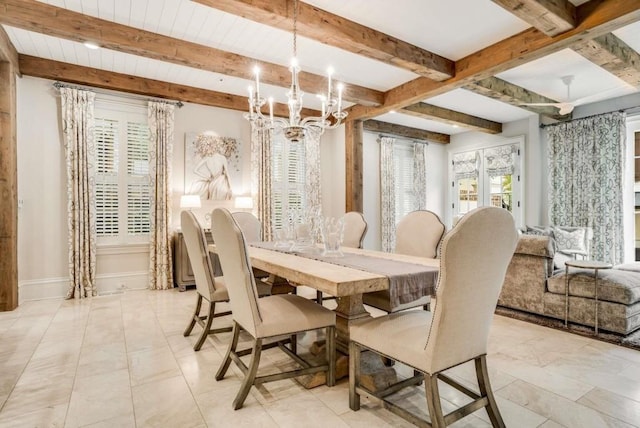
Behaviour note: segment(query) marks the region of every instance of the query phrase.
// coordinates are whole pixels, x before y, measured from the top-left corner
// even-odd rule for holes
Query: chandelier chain
[[[294,6],[293,27],[293,57],[297,59],[297,28],[298,6],[298,1],[294,0]]]

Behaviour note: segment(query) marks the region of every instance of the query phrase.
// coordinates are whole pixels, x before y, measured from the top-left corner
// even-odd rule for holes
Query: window
[[[523,147],[522,138],[517,141],[502,145],[464,152],[453,153],[451,164],[452,188],[452,217],[462,215],[480,206],[493,206],[505,208],[513,214],[517,224],[521,226],[522,212],[522,159]]]
[[[394,157],[395,187],[394,191],[395,197],[395,216],[396,222],[400,221],[405,215],[420,208],[419,197],[415,184],[415,171],[414,144],[406,144],[398,143],[394,145]],[[420,143],[416,143],[420,148],[424,147]],[[426,189],[420,191],[426,194]]]
[[[146,115],[139,113],[123,112],[107,109],[96,109],[94,134],[96,158],[95,178],[96,231],[100,244],[122,244],[148,241],[150,226],[149,133]]]
[[[304,142],[292,143],[279,133],[273,137],[272,154],[272,218],[274,230],[282,227],[290,214],[295,213],[304,213],[306,207],[305,198],[305,146]]]

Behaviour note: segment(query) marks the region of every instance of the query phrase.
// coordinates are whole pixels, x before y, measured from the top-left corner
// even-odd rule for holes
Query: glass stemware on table
[[[274,234],[275,242],[274,244],[275,248],[287,251],[305,253],[320,253],[324,256],[329,257],[338,257],[344,255],[340,249],[342,243],[344,228],[344,223],[343,218],[324,217],[319,213],[310,213],[302,214],[297,211],[291,211],[287,216],[286,220],[281,227],[275,229]]]

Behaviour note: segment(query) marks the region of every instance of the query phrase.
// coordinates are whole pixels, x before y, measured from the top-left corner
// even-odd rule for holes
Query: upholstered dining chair
[[[215,313],[216,303],[225,302],[229,300],[223,277],[215,277],[213,265],[207,249],[207,241],[203,230],[195,215],[190,211],[181,211],[181,227],[187,249],[187,252],[194,275],[196,284],[197,300],[195,310],[184,333],[185,337],[190,335],[196,323],[202,327],[202,331],[197,341],[194,345],[194,350],[199,351],[208,335],[232,330],[228,327],[211,329],[213,318],[229,315],[230,311]],[[203,299],[209,303],[209,312],[205,315],[200,315]],[[269,294],[269,286],[263,285],[260,290],[261,295]]]
[[[438,254],[438,248],[445,231],[445,227],[438,215],[428,210],[417,210],[409,213],[399,221],[396,230],[396,238],[395,253],[429,258],[436,258]],[[363,303],[389,313],[421,306],[426,309],[430,301],[430,296],[424,296],[411,302],[399,304],[393,304],[388,289],[375,292],[363,294]]]
[[[368,229],[368,225],[362,213],[355,211],[349,211],[343,216],[344,226],[343,231],[344,229],[342,244],[343,247],[354,248],[362,248],[364,238]],[[322,291],[316,290],[316,302],[321,304],[324,299]]]
[[[260,221],[256,216],[249,212],[244,212],[241,211],[237,212],[233,212],[232,215],[235,220],[240,228],[247,242],[256,242],[263,241],[262,232],[262,225]]]
[[[216,380],[223,380],[232,360],[245,375],[238,393],[233,402],[233,408],[237,410],[242,407],[252,385],[319,372],[326,372],[326,384],[332,387],[335,383],[335,313],[305,298],[290,294],[272,295],[259,299],[245,240],[240,228],[227,209],[218,208],[212,212],[212,232],[223,270],[232,308],[233,328],[232,338],[222,363],[216,375]],[[262,350],[269,346],[263,346],[264,339],[288,337],[290,348],[281,340],[274,343],[303,368],[270,375],[257,376],[258,369]],[[297,355],[296,334],[317,329],[326,329],[326,363],[313,366]],[[253,339],[253,347],[242,350],[237,349],[240,330],[246,331]],[[241,361],[240,357],[251,353],[251,360],[249,368]]]
[[[439,279],[432,311],[406,311],[364,321],[350,327],[350,370],[349,401],[351,410],[359,410],[360,396],[365,395],[383,403],[384,407],[413,422],[419,421],[433,427],[444,427],[485,406],[493,426],[505,427],[489,383],[486,359],[488,337],[495,309],[507,267],[513,254],[518,237],[512,215],[504,209],[495,207],[481,207],[467,213],[443,240]],[[419,374],[381,391],[367,391],[360,383],[360,353],[365,348],[383,356],[410,366]],[[384,398],[389,394],[424,378],[430,424]],[[439,379],[471,397],[473,401],[445,415],[441,406],[438,387]],[[470,361],[474,362],[479,389],[479,394],[443,374],[446,370]]]

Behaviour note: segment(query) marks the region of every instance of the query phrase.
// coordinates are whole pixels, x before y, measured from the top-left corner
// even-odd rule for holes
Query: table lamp
[[[201,208],[201,204],[200,195],[188,194],[186,195],[182,195],[180,201],[180,208],[184,209]]]

